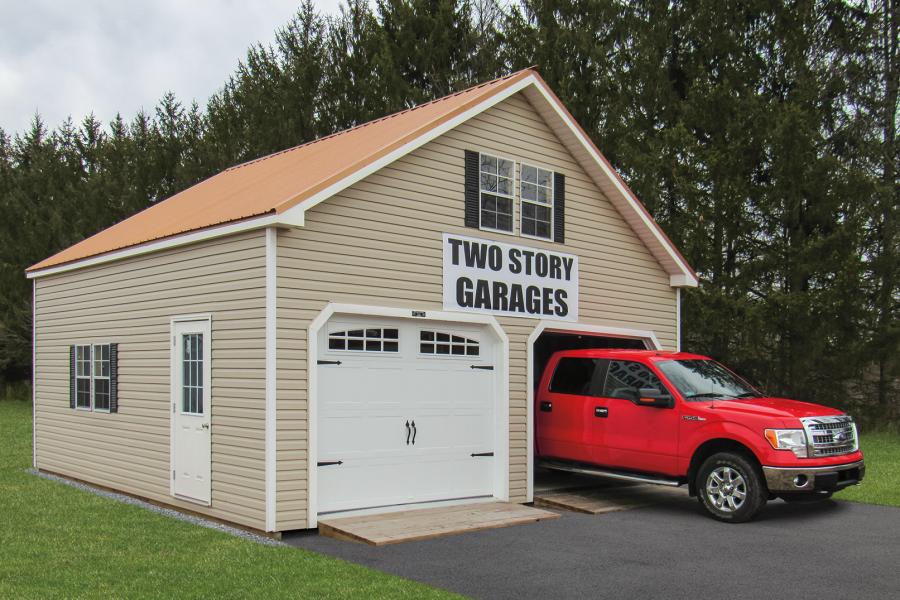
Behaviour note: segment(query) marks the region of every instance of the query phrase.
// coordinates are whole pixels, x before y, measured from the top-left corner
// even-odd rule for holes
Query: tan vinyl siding
[[[277,529],[305,528],[307,516],[306,447],[307,433],[306,356],[308,324],[330,301],[440,310],[442,287],[441,233],[448,232],[537,247],[557,249],[580,255],[580,323],[653,330],[663,346],[672,350],[677,342],[675,292],[666,273],[521,94],[519,93],[308,211],[304,228],[279,233],[278,280],[278,444],[289,449],[278,454],[277,481]],[[560,245],[521,237],[483,232],[463,227],[463,156],[466,149],[483,151],[561,172],[566,176],[566,244]],[[519,318],[501,318],[501,324],[510,337],[510,491],[513,502],[526,500],[526,341],[538,321]]]
[[[36,437],[37,467],[255,528],[265,529],[264,445],[265,399],[265,261],[264,232],[259,231],[197,244],[43,278],[36,279]],[[199,312],[212,314],[212,507],[179,501],[170,496],[170,318]],[[119,343],[119,413],[109,415],[69,409],[68,352],[71,344],[113,342]]]

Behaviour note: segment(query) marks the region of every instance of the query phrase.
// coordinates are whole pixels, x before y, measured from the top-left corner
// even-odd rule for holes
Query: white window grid
[[[111,377],[110,356],[111,348],[110,344],[80,344],[75,346],[75,409],[102,412],[110,412]],[[102,399],[98,406],[98,396]]]
[[[455,357],[476,357],[480,355],[480,344],[478,340],[449,332],[430,330],[421,330],[419,337],[419,353],[423,355]]]
[[[520,211],[520,234],[524,237],[546,240],[553,240],[554,198],[554,171],[533,165],[522,163],[520,167],[520,198],[522,205]],[[547,224],[547,235],[540,235],[539,230],[539,224]],[[538,218],[538,213],[546,210],[547,219]],[[526,227],[526,221],[530,221],[534,228]],[[526,216],[529,211],[532,216]]]
[[[479,153],[479,225],[482,230],[493,231],[506,234],[514,234],[515,214],[515,177],[516,163],[511,159],[485,153]],[[498,221],[501,215],[507,215],[506,211],[499,211],[499,200],[509,200],[509,229],[500,228]],[[494,220],[493,226],[485,223],[485,212],[493,214]],[[493,203],[493,209],[489,208]]]
[[[328,340],[328,351],[364,352],[371,353],[375,352],[382,353],[395,354],[399,352],[399,329],[390,327],[385,328],[373,327],[363,327],[356,329],[347,329],[329,333]]]
[[[187,333],[182,336],[182,413],[199,415],[204,413],[204,396],[203,333]]]
[[[91,367],[92,361],[92,345],[76,345],[75,350],[75,408],[83,410],[92,410],[93,405],[92,400],[92,371]]]

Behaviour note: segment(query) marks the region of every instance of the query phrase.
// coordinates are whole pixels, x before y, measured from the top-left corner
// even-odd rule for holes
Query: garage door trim
[[[355,315],[429,322],[438,321],[482,325],[489,327],[500,345],[501,359],[497,366],[497,392],[494,400],[496,448],[494,480],[494,497],[505,502],[509,499],[509,338],[494,316],[489,315],[365,305],[330,303],[311,322],[308,329],[308,363],[307,367],[308,387],[308,438],[307,471],[308,475],[307,506],[308,527],[313,528],[317,526],[318,518],[317,495],[317,421],[318,387],[316,366],[319,356],[319,332],[334,315]]]
[[[564,324],[554,321],[541,321],[535,327],[527,340],[527,408],[526,412],[527,468],[526,502],[533,502],[534,478],[534,369],[533,363],[534,357],[534,344],[544,332],[549,332],[571,334],[583,334],[643,340],[648,349],[661,350],[662,346],[653,331],[625,328],[614,326],[599,325],[579,323]]]

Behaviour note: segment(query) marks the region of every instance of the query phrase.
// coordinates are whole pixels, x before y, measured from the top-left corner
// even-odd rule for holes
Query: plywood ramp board
[[[396,543],[424,540],[463,533],[530,523],[559,518],[557,513],[518,504],[502,502],[487,502],[481,503],[403,511],[374,515],[325,519],[319,521],[319,533],[326,536],[378,546]]]
[[[568,510],[588,514],[599,514],[633,509],[686,499],[688,493],[683,489],[651,485],[627,485],[616,487],[599,487],[572,489],[550,490],[536,493],[534,499],[535,506]]]

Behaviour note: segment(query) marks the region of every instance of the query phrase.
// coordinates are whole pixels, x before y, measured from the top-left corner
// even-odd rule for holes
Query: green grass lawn
[[[1,401],[0,406],[0,598],[95,598],[99,597],[142,598],[148,597],[237,598],[309,597],[314,598],[447,598],[456,596],[430,587],[324,556],[289,547],[270,547],[127,505],[34,476],[26,472],[31,462],[31,406],[29,402]]]
[[[861,448],[864,454],[866,463],[866,475],[862,485],[849,488],[837,493],[834,497],[841,500],[896,506],[900,507],[900,434],[894,433],[871,433],[861,435]]]

